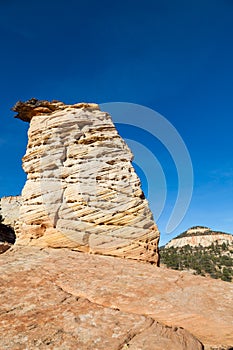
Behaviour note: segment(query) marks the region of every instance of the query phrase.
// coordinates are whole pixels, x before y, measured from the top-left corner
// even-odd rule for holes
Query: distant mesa
[[[211,230],[210,228],[202,226],[196,226],[191,228],[174,238],[164,247],[160,248],[161,262],[163,264],[167,267],[177,270],[184,270],[197,275],[207,276],[216,279],[220,279],[226,282],[231,282],[233,279],[233,236],[232,234]]]
[[[179,248],[186,246],[184,245],[189,245],[192,247],[198,246],[207,247],[211,245],[211,244],[215,244],[217,243],[220,245],[224,243],[227,244],[233,244],[233,236],[232,234],[219,231],[215,231],[210,228],[203,226],[195,226],[190,228],[186,231],[174,238],[165,245],[165,248],[172,248],[170,247]]]

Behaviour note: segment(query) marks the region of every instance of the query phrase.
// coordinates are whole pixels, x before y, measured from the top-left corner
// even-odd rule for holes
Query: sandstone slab
[[[205,349],[229,349],[233,344],[233,284],[180,272],[152,266],[144,263],[105,256],[85,254],[67,249],[56,249],[32,247],[15,247],[0,256],[0,290],[2,303],[0,309],[0,325],[3,336],[0,342],[0,348],[9,349],[76,349],[147,350],[195,350],[204,349],[200,342],[205,345]]]

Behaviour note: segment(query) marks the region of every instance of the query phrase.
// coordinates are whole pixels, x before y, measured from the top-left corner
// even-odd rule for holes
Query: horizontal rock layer
[[[148,205],[140,186],[140,181],[131,164],[133,156],[127,145],[119,135],[116,130],[110,116],[106,113],[100,111],[96,104],[79,104],[67,106],[62,103],[32,100],[27,103],[19,103],[15,108],[19,118],[30,121],[27,150],[23,160],[23,167],[27,175],[27,180],[22,193],[22,204],[20,210],[20,216],[16,231],[18,237],[17,244],[28,244],[55,247],[69,247],[85,252],[103,254],[142,260],[158,264],[158,247],[159,233]]]

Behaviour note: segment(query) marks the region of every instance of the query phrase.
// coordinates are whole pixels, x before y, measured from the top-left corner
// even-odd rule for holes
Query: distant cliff
[[[214,278],[219,278],[225,281],[231,282],[233,277],[233,236],[227,233],[214,231],[209,228],[201,226],[197,226],[189,229],[170,241],[166,246],[160,249],[161,263],[172,269],[181,270],[188,270],[193,273]]]
[[[182,233],[176,237],[166,244],[165,248],[172,248],[170,247],[179,248],[186,246],[184,245],[189,245],[192,247],[200,246],[205,247],[207,247],[214,243],[214,244],[218,243],[220,245],[224,243],[227,244],[233,244],[233,237],[231,234],[212,230],[210,228],[202,226],[195,226]]]

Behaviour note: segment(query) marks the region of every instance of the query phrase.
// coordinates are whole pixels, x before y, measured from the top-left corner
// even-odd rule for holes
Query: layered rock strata
[[[166,244],[165,248],[181,248],[185,246],[185,245],[189,245],[192,247],[199,247],[197,246],[208,247],[212,245],[210,244],[216,244],[220,245],[224,243],[228,245],[233,245],[233,235],[227,233],[215,231],[207,227],[200,226],[196,226],[191,228],[174,238]]]
[[[18,221],[21,202],[21,196],[6,196],[8,197],[4,197],[0,198],[0,216],[2,220],[2,223],[11,227],[14,228],[17,221]]]
[[[147,261],[158,264],[158,249],[159,233],[148,205],[140,186],[140,181],[131,164],[133,156],[129,148],[117,132],[109,114],[101,111],[97,104],[84,104],[66,105],[61,102],[54,101],[50,102],[33,99],[25,103],[21,102],[17,103],[13,110],[18,112],[17,117],[30,123],[27,150],[23,160],[23,167],[27,175],[27,180],[22,193],[22,201],[17,229],[17,244],[23,245],[28,244],[53,247],[68,247],[85,252],[116,256]]]

